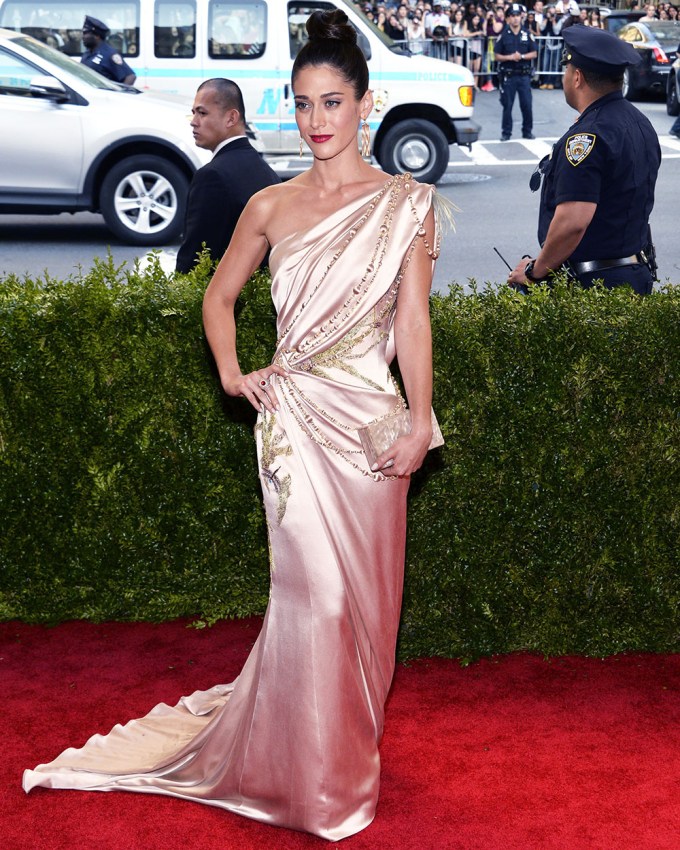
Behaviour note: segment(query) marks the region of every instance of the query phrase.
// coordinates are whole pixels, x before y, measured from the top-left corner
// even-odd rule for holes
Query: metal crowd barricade
[[[557,88],[561,88],[563,71],[561,64],[561,59],[564,41],[561,36],[541,36],[535,38],[538,48],[537,73],[540,84]]]
[[[482,88],[484,84],[493,84],[496,72],[495,45],[496,37],[481,37],[483,47],[479,71],[475,71],[471,64],[475,55],[470,49],[470,42],[479,39],[478,35],[471,38],[453,36],[446,39],[426,39],[407,42],[412,53],[463,64],[475,73],[477,87]],[[537,59],[533,61],[534,79],[542,86],[560,88],[563,71],[561,60],[563,41],[562,36],[537,36],[535,40],[538,54]]]

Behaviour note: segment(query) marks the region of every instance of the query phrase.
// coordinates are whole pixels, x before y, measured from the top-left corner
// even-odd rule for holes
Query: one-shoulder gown
[[[271,552],[271,593],[261,632],[237,680],[186,696],[174,707],[161,703],[144,717],[115,727],[106,735],[93,735],[81,749],[69,748],[53,761],[24,772],[24,786],[157,793],[203,802],[265,822],[339,840],[362,829],[373,820],[378,796],[380,767],[378,747],[383,728],[384,706],[393,675],[402,595],[408,480],[370,472],[355,429],[404,405],[387,366],[394,355],[393,328],[399,285],[433,200],[433,188],[400,174],[307,231],[292,234],[272,248],[270,259],[279,336],[274,361],[286,369],[286,377],[273,376],[281,409],[259,417],[255,430]]]

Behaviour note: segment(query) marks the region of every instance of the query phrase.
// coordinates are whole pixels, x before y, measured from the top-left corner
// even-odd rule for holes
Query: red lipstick
[[[320,144],[325,142],[331,139],[333,135],[311,135],[310,138],[314,143]]]

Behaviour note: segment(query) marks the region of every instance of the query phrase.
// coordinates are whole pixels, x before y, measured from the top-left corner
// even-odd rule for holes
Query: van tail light
[[[652,49],[654,60],[657,64],[668,64],[669,60],[665,52],[660,48],[655,46]]]
[[[468,107],[472,107],[474,99],[474,90],[473,86],[462,86],[458,88],[459,97],[460,101],[463,106]]]

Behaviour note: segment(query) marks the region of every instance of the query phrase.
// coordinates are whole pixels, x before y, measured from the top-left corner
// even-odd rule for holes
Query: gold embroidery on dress
[[[275,415],[265,411],[260,422],[256,426],[256,430],[260,430],[262,435],[261,472],[267,492],[272,487],[277,496],[277,522],[280,526],[285,514],[288,499],[291,492],[291,475],[288,473],[282,477],[279,476],[280,466],[273,468],[278,457],[292,455],[292,449],[290,445],[281,445],[285,435],[281,432],[274,433],[276,421]]]
[[[350,318],[354,309],[358,307],[371,286],[381,266],[388,247],[393,217],[400,196],[405,189],[410,186],[411,174],[393,176],[381,189],[366,207],[366,211],[348,230],[344,241],[332,256],[331,260],[316,286],[288,325],[279,335],[278,345],[287,336],[304,309],[317,292],[330,270],[353,240],[359,230],[369,220],[381,198],[389,191],[389,199],[382,223],[378,229],[378,234],[372,255],[359,282],[353,287],[352,292],[341,307],[336,312],[310,333],[306,340],[299,345],[298,352],[303,353],[315,345],[318,338],[327,336],[333,332],[336,323]]]
[[[367,206],[363,214],[348,230],[345,240],[338,250],[334,253],[327,267],[315,287],[303,303],[288,325],[279,335],[279,342],[286,337],[307,305],[318,291],[331,269],[350,244],[361,227],[369,220],[382,196],[391,188],[393,189],[396,177],[388,180]],[[372,273],[374,269],[371,262],[367,268],[367,274]],[[358,294],[356,286],[354,295]],[[382,224],[381,231],[386,226]],[[338,311],[337,316],[342,311]]]
[[[368,469],[365,464],[360,465],[350,458],[350,454],[363,454],[363,451],[350,452],[337,446],[323,434],[312,418],[305,412],[299,400],[293,396],[298,412],[294,409],[288,398],[284,395],[283,400],[291,414],[296,420],[304,433],[316,443],[332,451],[357,470],[363,475],[371,478],[376,481],[398,481],[396,476],[385,476],[379,471],[373,472]]]
[[[301,369],[322,378],[330,378],[326,370],[336,368],[359,379],[369,386],[380,391],[384,389],[381,385],[363,375],[349,361],[361,358],[389,336],[387,331],[379,330],[381,324],[369,314],[354,326],[351,330],[334,345],[319,353],[313,355],[307,360],[300,364]],[[369,341],[368,347],[356,351],[368,337],[373,337]]]
[[[372,388],[385,392],[385,388],[362,374],[350,361],[360,359],[389,336],[389,329],[396,304],[399,287],[418,237],[424,241],[426,249],[433,260],[438,257],[441,234],[439,209],[435,209],[435,249],[430,248],[410,190],[412,177],[409,173],[395,176],[385,183],[346,232],[342,243],[336,248],[319,280],[285,328],[280,332],[277,345],[278,353],[273,362],[292,370],[291,378],[297,369],[329,380],[326,370],[336,368],[354,376]],[[343,304],[317,327],[312,329],[294,349],[280,347],[304,310],[319,290],[329,272],[364,225],[369,221],[381,199],[389,193],[387,204],[371,255],[360,278]],[[334,333],[339,325],[352,317],[368,293],[387,253],[395,210],[405,193],[418,228],[404,261],[389,289],[361,321],[331,347],[318,353],[314,350]],[[379,481],[398,480],[393,477],[370,471],[364,463],[357,463],[355,458],[364,453],[360,447],[354,450],[336,445],[319,426],[311,411],[346,432],[355,431],[357,426],[339,422],[316,404],[288,377],[281,377],[291,391],[282,395],[283,402],[304,433],[316,443],[332,451],[364,475]],[[271,469],[277,454],[267,455],[263,445],[263,475],[268,488],[270,483],[279,494],[280,514],[282,519],[290,485],[290,475],[282,481],[277,478],[278,469]],[[405,407],[405,402],[388,368],[387,375],[395,389],[395,411]],[[357,350],[367,339],[368,348]]]
[[[435,191],[433,195],[433,207],[435,219],[435,247],[431,247],[426,237],[426,230],[423,223],[420,219],[412,197],[409,191],[410,183],[406,182],[404,186],[406,190],[412,213],[418,226],[417,236],[421,238],[428,254],[432,260],[437,260],[440,254],[441,239],[444,231],[449,230],[455,230],[455,221],[453,215],[453,210],[459,210],[453,203]]]
[[[435,190],[433,194],[432,204],[435,218],[435,248],[431,247],[426,237],[426,230],[423,223],[419,218],[411,193],[407,196],[410,204],[412,213],[418,226],[418,230],[405,255],[403,263],[399,273],[399,281],[406,272],[414,251],[417,240],[421,239],[428,254],[434,263],[440,255],[440,247],[443,234],[451,230],[455,231],[455,221],[452,212],[460,210],[455,204],[441,195]],[[405,188],[410,186],[406,183]]]

